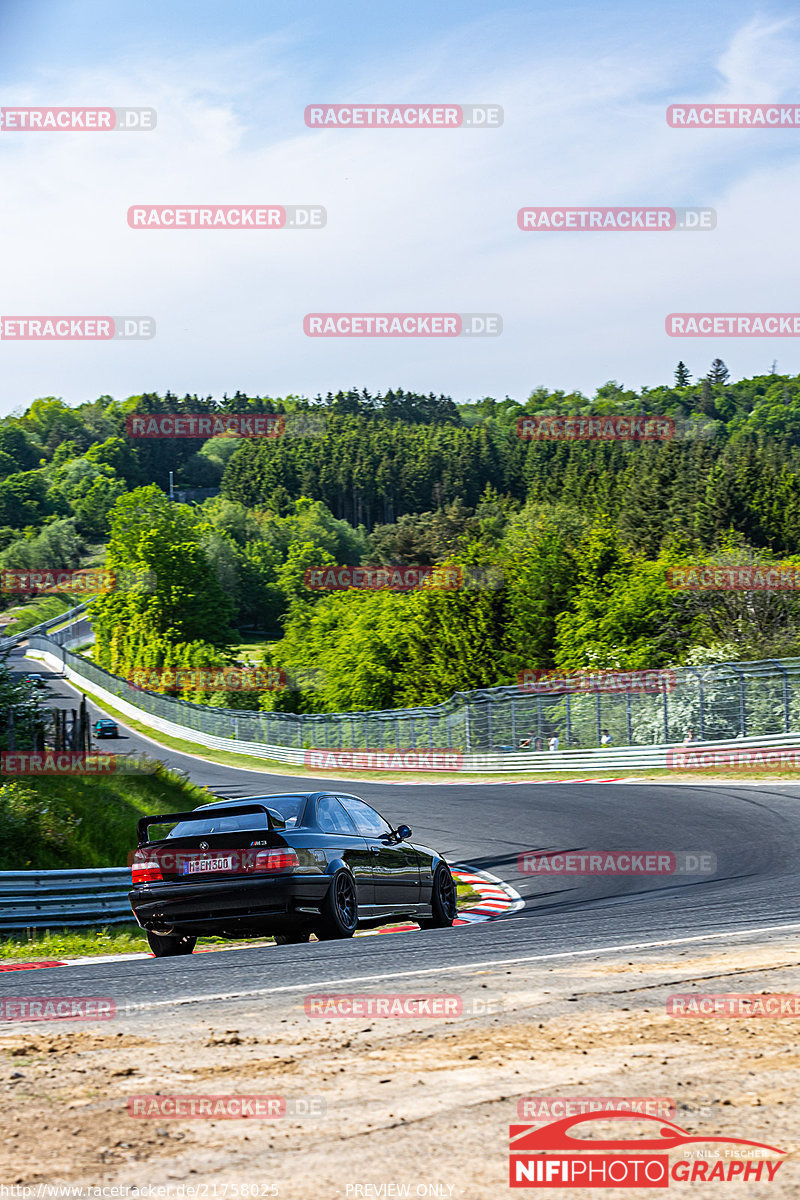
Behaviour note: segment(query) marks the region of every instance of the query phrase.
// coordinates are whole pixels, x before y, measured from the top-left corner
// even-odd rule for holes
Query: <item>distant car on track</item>
[[[93,733],[96,738],[109,737],[119,737],[118,725],[113,720],[107,719],[101,719],[94,722],[93,727]]]
[[[136,920],[144,929],[156,957],[191,954],[198,936],[224,935],[233,937],[274,936],[280,944],[306,942],[313,932],[320,940],[352,937],[358,927],[376,927],[398,918],[411,919],[424,928],[452,926],[456,913],[456,888],[447,863],[436,851],[409,842],[412,830],[402,823],[395,829],[360,798],[342,793],[316,792],[276,795],[204,805],[191,812],[142,817],[137,827],[139,845],[133,857],[130,902]],[[164,836],[149,842],[149,829],[155,825],[172,826]]]
[[[43,688],[47,687],[45,678],[39,673],[28,673],[23,676],[23,681],[33,685],[38,688]]]

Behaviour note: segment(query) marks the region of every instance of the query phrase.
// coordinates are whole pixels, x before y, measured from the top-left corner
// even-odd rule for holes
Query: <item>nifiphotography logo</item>
[[[509,1186],[549,1188],[580,1187],[621,1187],[668,1188],[672,1181],[687,1183],[722,1181],[772,1182],[788,1152],[767,1144],[739,1138],[705,1134],[696,1137],[669,1120],[626,1111],[607,1111],[584,1115],[570,1116],[544,1126],[510,1125],[510,1169]],[[626,1137],[623,1127],[616,1138],[595,1138],[576,1132],[580,1125],[592,1130],[592,1122],[633,1121],[646,1126],[650,1134],[638,1132]],[[670,1163],[670,1152],[676,1152],[676,1161]]]

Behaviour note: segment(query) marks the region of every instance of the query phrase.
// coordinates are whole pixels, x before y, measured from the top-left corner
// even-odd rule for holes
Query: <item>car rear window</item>
[[[266,813],[240,814],[225,815],[225,808],[220,808],[213,812],[209,810],[204,820],[195,820],[180,822],[165,836],[172,838],[187,836],[203,836],[208,834],[266,829],[268,824]],[[264,803],[289,827],[296,825],[305,805],[307,796],[283,795],[252,798]],[[244,804],[250,802],[243,799],[240,803]]]

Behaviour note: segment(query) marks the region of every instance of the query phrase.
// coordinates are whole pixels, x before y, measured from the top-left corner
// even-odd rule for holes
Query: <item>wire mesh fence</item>
[[[655,693],[632,690],[587,690],[585,686],[537,691],[509,685],[456,694],[438,706],[329,714],[270,712],[214,708],[139,689],[58,643],[70,640],[75,634],[66,629],[50,637],[31,636],[30,649],[53,653],[87,682],[153,716],[216,737],[297,749],[449,749],[465,753],[507,751],[558,736],[560,749],[599,747],[604,730],[614,746],[663,745],[682,741],[691,728],[696,739],[706,741],[800,732],[800,659],[729,662],[695,668],[677,668],[667,673],[671,681]]]

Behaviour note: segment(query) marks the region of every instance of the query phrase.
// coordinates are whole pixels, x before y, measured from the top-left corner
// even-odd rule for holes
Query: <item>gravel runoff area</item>
[[[420,998],[433,993],[457,997],[464,1012],[443,1016],[310,1016],[306,992],[290,990],[248,996],[180,1005],[146,1006],[148,962],[142,962],[141,989],[129,1007],[117,997],[117,1016],[102,1022],[2,1022],[0,1070],[6,1096],[0,1164],[0,1184],[169,1187],[161,1196],[214,1198],[276,1195],[286,1200],[420,1196],[494,1200],[507,1193],[509,1124],[536,1123],[527,1097],[638,1098],[673,1102],[675,1123],[697,1136],[745,1138],[791,1151],[800,1144],[797,1091],[800,1063],[799,1017],[686,1019],[667,1015],[667,997],[675,993],[800,993],[797,937],[778,932],[618,952],[610,951],[446,971],[391,980],[386,990]],[[272,1118],[196,1119],[128,1115],[136,1097],[169,1096],[268,1096]],[[800,1162],[790,1157],[769,1186],[770,1198],[797,1196],[800,1186]],[[754,1195],[752,1182],[726,1182],[725,1196]],[[659,1194],[651,1189],[602,1190],[608,1198]],[[690,1153],[708,1158],[725,1150],[711,1142]],[[588,1194],[566,1186],[548,1192],[563,1198]],[[595,1123],[599,1136],[615,1136],[607,1123]]]

